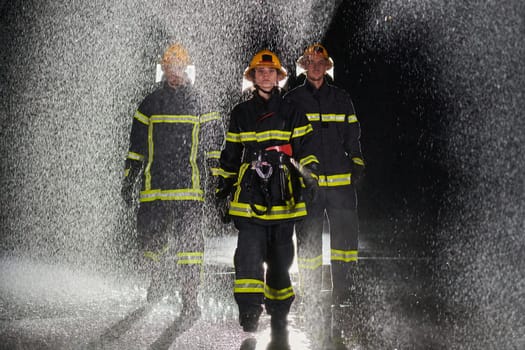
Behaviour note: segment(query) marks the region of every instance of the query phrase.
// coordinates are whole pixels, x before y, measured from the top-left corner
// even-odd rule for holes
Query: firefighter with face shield
[[[315,154],[319,161],[319,189],[316,201],[307,202],[308,217],[296,226],[300,289],[307,308],[320,300],[322,256],[322,242],[323,222],[327,220],[330,232],[330,254],[332,277],[332,308],[335,324],[342,323],[341,317],[356,313],[350,307],[351,290],[356,287],[352,283],[358,257],[358,225],[356,187],[361,182],[364,172],[364,162],[360,144],[360,126],[350,96],[343,90],[332,85],[327,81],[326,73],[334,65],[325,48],[319,44],[314,44],[306,49],[297,63],[306,73],[306,79],[303,85],[297,87],[286,94],[285,99],[295,102],[303,108],[314,129]],[[339,330],[335,329],[334,336],[339,337]]]
[[[315,166],[317,162],[311,147],[312,128],[305,115],[300,113],[292,103],[283,100],[278,84],[287,74],[275,53],[264,49],[254,56],[244,74],[245,78],[253,83],[253,94],[250,99],[235,106],[231,113],[225,146],[220,155],[220,168],[214,170],[221,182],[216,195],[219,199],[229,200],[229,213],[238,232],[237,246],[234,257],[235,273],[234,296],[239,308],[239,321],[244,330],[250,332],[255,331],[264,306],[271,319],[272,334],[286,333],[287,316],[295,295],[291,283],[289,271],[294,255],[294,247],[292,239],[294,223],[307,215],[303,196],[316,186]]]
[[[204,191],[201,177],[204,166],[201,155],[211,151],[210,147],[216,147],[217,153],[221,145],[213,145],[201,136],[203,131],[214,123],[221,123],[219,114],[215,112],[206,112],[201,105],[200,96],[193,87],[187,72],[191,62],[186,49],[181,44],[175,44],[168,47],[162,58],[161,65],[165,78],[163,84],[143,100],[135,113],[132,124],[129,150],[126,162],[126,172],[122,192],[125,202],[130,206],[134,205],[133,195],[135,186],[140,187],[138,198],[137,226],[138,240],[143,254],[142,259],[149,268],[151,278],[147,293],[147,301],[155,302],[166,296],[175,296],[178,290],[182,299],[182,316],[190,318],[199,317],[200,310],[197,304],[204,250],[204,242],[199,225],[202,217],[202,206],[204,199]]]

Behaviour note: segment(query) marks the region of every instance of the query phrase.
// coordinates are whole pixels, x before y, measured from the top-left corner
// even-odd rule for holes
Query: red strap
[[[264,150],[269,151],[274,150],[278,152],[281,152],[291,157],[292,155],[292,149],[291,144],[282,144],[284,145],[272,146],[268,147]]]

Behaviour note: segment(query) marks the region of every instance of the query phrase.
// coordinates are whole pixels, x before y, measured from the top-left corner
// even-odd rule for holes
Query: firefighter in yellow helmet
[[[204,198],[202,174],[204,174],[203,155],[214,149],[219,152],[221,140],[212,140],[202,136],[205,130],[222,124],[217,112],[207,112],[201,105],[201,98],[190,82],[186,71],[191,62],[187,51],[180,43],[167,47],[160,63],[166,80],[161,85],[144,99],[134,114],[131,131],[129,151],[126,160],[126,169],[122,192],[125,202],[132,207],[136,205],[134,189],[140,187],[138,198],[137,230],[144,261],[150,268],[151,278],[147,293],[147,300],[154,303],[165,296],[175,295],[178,289],[182,298],[182,316],[192,320],[198,317],[201,312],[197,304],[204,246],[200,225]]]
[[[291,284],[289,271],[295,253],[292,239],[294,223],[307,215],[303,197],[305,184],[316,185],[315,173],[303,172],[303,178],[292,163],[296,162],[299,169],[314,169],[317,162],[311,147],[312,128],[305,115],[300,113],[293,104],[283,100],[277,83],[287,76],[276,54],[268,50],[263,50],[254,55],[244,74],[245,78],[253,82],[253,94],[250,99],[235,106],[231,113],[225,146],[220,155],[220,168],[214,171],[220,178],[220,185],[216,194],[219,199],[230,200],[229,214],[232,218],[238,233],[237,247],[234,255],[235,273],[234,296],[239,308],[239,321],[245,332],[256,331],[263,304],[267,313],[271,315],[272,334],[286,333],[287,316],[295,295]],[[268,266],[265,272],[264,263]]]
[[[358,224],[356,187],[361,181],[364,171],[364,162],[360,144],[360,127],[352,101],[348,93],[328,83],[326,73],[334,65],[325,47],[320,44],[308,46],[298,61],[298,65],[306,71],[306,79],[303,85],[297,87],[286,94],[285,99],[302,105],[314,129],[315,155],[320,163],[318,171],[319,177],[319,189],[316,201],[307,202],[308,217],[296,226],[296,230],[300,288],[307,308],[314,305],[315,300],[319,300],[321,287],[322,247],[323,220],[329,220],[331,250],[330,253],[333,287],[332,300],[335,324],[341,324],[341,316],[345,313],[350,315],[356,312],[350,308],[351,300],[350,291],[356,288],[352,283],[358,257]],[[318,318],[314,314],[314,323]],[[334,335],[338,336],[337,328]]]

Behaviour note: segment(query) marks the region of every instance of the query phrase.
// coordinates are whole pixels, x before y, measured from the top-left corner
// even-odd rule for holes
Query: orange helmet
[[[303,56],[302,56],[297,60],[297,64],[302,68],[304,69],[305,67],[306,60],[311,56],[317,55],[322,57],[323,58],[327,61],[329,65],[327,69],[331,69],[333,66],[333,62],[331,58],[330,58],[326,49],[323,45],[317,43],[307,47],[304,51]]]
[[[185,47],[180,44],[176,43],[177,44],[173,44],[167,48],[163,55],[161,63],[163,65],[174,65],[187,66],[191,64],[191,61],[188,53]]]
[[[255,68],[260,67],[268,67],[276,69],[278,72],[279,77],[279,81],[283,80],[287,75],[287,71],[283,68],[277,55],[269,50],[265,49],[266,50],[259,51],[252,59],[250,63],[248,68],[244,71],[244,77],[248,80],[253,82],[253,77],[252,73]]]

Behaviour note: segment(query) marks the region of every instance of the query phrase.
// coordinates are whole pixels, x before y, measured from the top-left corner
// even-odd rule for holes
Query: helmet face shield
[[[188,53],[185,47],[177,43],[168,47],[165,51],[159,64],[157,64],[156,71],[156,77],[155,81],[158,82],[165,80],[171,76],[177,76],[184,80],[188,81],[193,85],[195,81],[195,66],[191,64],[191,61]]]

